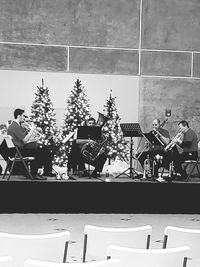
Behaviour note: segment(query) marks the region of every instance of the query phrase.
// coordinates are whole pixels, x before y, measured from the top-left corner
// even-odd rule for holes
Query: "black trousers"
[[[85,170],[85,163],[89,164],[93,166],[94,166],[96,171],[101,172],[105,163],[107,159],[107,158],[106,154],[103,153],[98,156],[94,161],[88,160],[85,157],[81,152],[80,146],[77,143],[76,145],[76,141],[73,141],[70,153],[68,158],[68,162],[67,167],[69,172],[72,168],[73,171],[81,171]]]
[[[31,143],[28,143],[24,145],[24,146],[20,151],[23,157],[24,156],[32,156],[35,158],[34,160],[30,162],[31,173],[34,175],[36,175],[39,168],[45,167],[44,168],[44,175],[46,175],[52,172],[52,156],[49,149],[46,147],[39,144],[35,142]]]

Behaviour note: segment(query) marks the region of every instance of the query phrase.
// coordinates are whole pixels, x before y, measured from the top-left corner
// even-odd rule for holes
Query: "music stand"
[[[124,174],[131,178],[131,177],[138,176],[140,176],[139,175],[136,170],[132,167],[133,147],[133,137],[142,137],[142,132],[139,123],[121,123],[120,126],[122,130],[124,138],[125,137],[130,137],[130,165],[128,169],[127,169],[117,176],[115,177],[117,178]],[[125,172],[129,171],[129,175]]]
[[[77,139],[88,139],[97,140],[101,140],[101,127],[97,126],[79,126],[78,129],[77,135]]]
[[[151,132],[147,133],[144,133],[142,134],[149,143],[154,147],[155,145],[159,146],[163,146],[163,145],[159,139]]]
[[[154,146],[163,146],[162,142],[152,133],[152,131],[148,133],[144,133],[142,134],[147,141],[152,145],[152,150],[154,156]],[[154,175],[154,166],[155,162],[153,159],[153,177]]]

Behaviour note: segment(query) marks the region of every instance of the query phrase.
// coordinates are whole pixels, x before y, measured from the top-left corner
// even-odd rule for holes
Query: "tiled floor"
[[[41,234],[57,232],[67,230],[71,232],[71,239],[68,250],[68,262],[81,262],[82,258],[83,240],[83,234],[84,226],[88,224],[111,227],[133,227],[146,225],[150,224],[153,228],[150,248],[162,248],[163,236],[164,228],[169,225],[190,228],[196,228],[200,229],[200,214],[196,215],[164,214],[0,214],[0,231],[12,233],[31,234]]]

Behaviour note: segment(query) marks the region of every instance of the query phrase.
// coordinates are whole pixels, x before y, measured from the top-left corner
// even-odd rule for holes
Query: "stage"
[[[117,178],[111,175],[108,177],[102,176],[98,179],[83,177],[85,178],[73,177],[76,179],[62,180],[57,180],[53,176],[44,181],[29,180],[21,176],[12,176],[9,181],[0,179],[0,197],[1,201],[0,208],[0,213],[130,213],[175,214],[200,214],[200,206],[199,202],[200,188],[200,178],[191,178],[188,182],[176,181],[159,183],[154,181],[136,179],[138,178],[121,177]]]

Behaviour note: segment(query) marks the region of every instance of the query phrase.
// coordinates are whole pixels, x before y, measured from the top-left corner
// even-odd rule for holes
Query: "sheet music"
[[[70,132],[63,140],[62,142],[65,143],[68,141],[69,141],[70,137],[71,139],[72,137],[77,131],[76,129],[74,132]]]
[[[5,138],[5,137],[7,134],[7,130],[4,124],[1,124],[0,127],[0,146],[1,144]]]
[[[0,133],[0,145],[1,145],[5,138],[5,135]]]
[[[13,138],[9,135],[5,135],[4,138],[6,142],[8,148],[10,148],[14,147],[12,139]]]

